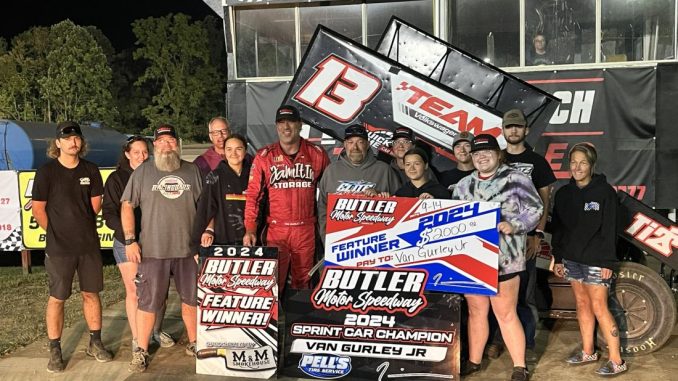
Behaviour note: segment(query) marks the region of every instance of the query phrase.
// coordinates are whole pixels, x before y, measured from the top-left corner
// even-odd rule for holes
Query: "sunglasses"
[[[72,134],[82,135],[81,130],[79,127],[75,126],[70,126],[63,128],[60,132],[60,136],[66,136]]]
[[[128,150],[134,142],[141,141],[142,141],[146,142],[146,138],[144,136],[138,135],[133,135],[129,137],[128,137],[125,144],[125,149]]]

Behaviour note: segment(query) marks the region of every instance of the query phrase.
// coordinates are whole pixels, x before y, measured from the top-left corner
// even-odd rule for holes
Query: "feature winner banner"
[[[201,258],[198,282],[198,320],[196,372],[201,374],[268,379],[276,373],[278,352],[278,330],[277,247],[212,246],[207,256]]]
[[[19,171],[19,187],[21,207],[21,218],[23,229],[23,244],[28,249],[44,249],[46,246],[46,232],[39,226],[32,213],[32,196],[33,182],[36,171],[33,170],[29,171]],[[101,210],[96,219],[97,231],[99,236],[101,248],[113,248],[113,231],[105,225]],[[110,168],[100,168],[99,169],[104,185],[109,175],[115,170]]]
[[[0,251],[22,251],[21,231],[20,206],[18,188],[18,175],[16,171],[0,171]]]
[[[299,108],[302,119],[312,126],[336,138],[343,138],[344,130],[348,125],[358,123],[368,126],[371,133],[371,144],[378,148],[384,141],[384,136],[378,136],[377,131],[392,131],[400,125],[410,127],[420,139],[433,146],[452,152],[453,138],[461,131],[471,131],[475,134],[488,133],[498,138],[501,146],[505,145],[501,127],[501,116],[495,109],[479,104],[471,98],[359,44],[324,27],[319,26],[295,75],[283,102]]]
[[[426,270],[429,275],[425,290],[486,295],[497,294],[498,272],[499,235],[497,230],[500,214],[500,203],[394,197],[390,198],[365,198],[361,196],[329,194],[328,201],[325,255],[325,262],[328,266],[409,268]]]
[[[440,379],[457,380],[459,371],[459,295],[423,292],[428,275],[424,270],[404,269],[326,267],[315,290],[295,290],[286,300],[286,338],[284,374],[288,376],[320,379],[381,380],[398,378],[407,380],[426,379]]]

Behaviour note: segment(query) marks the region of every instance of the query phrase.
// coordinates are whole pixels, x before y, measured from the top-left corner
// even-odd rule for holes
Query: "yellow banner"
[[[32,213],[32,192],[35,170],[29,171],[19,171],[19,188],[21,208],[22,235],[24,247],[28,249],[44,249],[46,246],[46,232],[39,226]],[[97,215],[96,224],[101,248],[113,248],[113,231],[106,226],[101,212]],[[111,168],[99,168],[104,185],[109,175],[115,170]]]

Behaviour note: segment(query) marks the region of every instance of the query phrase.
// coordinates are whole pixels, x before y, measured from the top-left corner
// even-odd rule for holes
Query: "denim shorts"
[[[113,254],[117,265],[118,264],[124,263],[128,262],[125,249],[126,247],[124,243],[119,241],[118,240],[114,238],[113,243]]]
[[[602,271],[601,267],[590,266],[569,260],[563,259],[562,261],[564,268],[564,278],[570,281],[577,281],[584,284],[603,285],[609,288],[611,286],[612,278],[602,279],[601,275]]]

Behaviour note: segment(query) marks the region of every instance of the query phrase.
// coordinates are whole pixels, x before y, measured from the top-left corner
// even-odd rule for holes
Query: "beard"
[[[158,153],[154,155],[154,162],[157,169],[164,172],[172,172],[178,170],[181,164],[180,154],[176,151],[168,151],[170,152]]]

